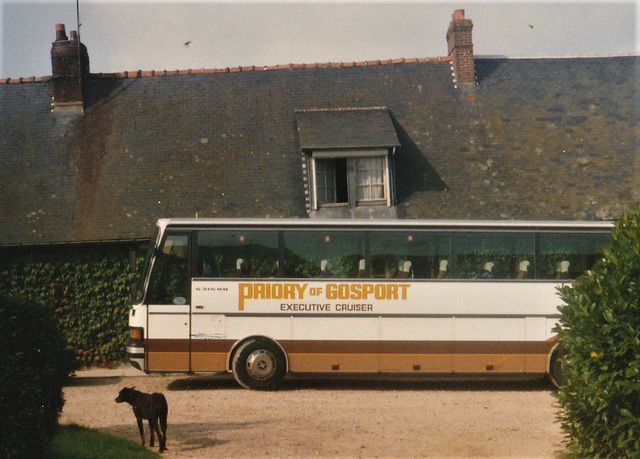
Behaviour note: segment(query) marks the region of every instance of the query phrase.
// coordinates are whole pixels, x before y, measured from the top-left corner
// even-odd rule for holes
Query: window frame
[[[310,175],[312,202],[312,210],[337,207],[350,208],[368,206],[383,206],[392,207],[392,192],[390,154],[389,149],[367,149],[365,150],[315,150],[310,152]],[[318,161],[337,160],[346,160],[346,189],[347,201],[337,201],[339,195],[336,170],[338,169],[334,166],[334,196],[337,202],[323,202],[319,200]],[[358,199],[357,192],[359,185],[357,177],[357,169],[356,165],[358,159],[373,159],[382,157],[382,187],[383,197],[378,199]],[[325,183],[327,177],[325,172]],[[378,179],[379,175],[373,178]]]
[[[166,231],[161,242],[154,252],[153,261],[150,265],[150,269],[146,300],[149,304],[166,305],[175,305],[190,304],[191,298],[191,289],[193,249],[192,231],[176,230]],[[186,238],[186,245],[170,245],[171,253],[166,253],[167,242],[171,239],[177,240],[181,238]],[[180,266],[182,263],[184,270],[179,276],[175,276],[175,270],[171,273],[171,266]],[[183,289],[180,296],[176,291],[176,280],[180,283],[179,287]],[[173,253],[173,248],[179,248],[183,248],[177,253]],[[176,300],[183,298],[185,303]],[[154,280],[159,277],[163,282]],[[155,282],[161,283],[156,286]]]

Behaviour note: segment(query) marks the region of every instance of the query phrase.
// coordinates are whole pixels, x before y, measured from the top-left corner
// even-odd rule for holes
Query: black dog
[[[142,445],[145,445],[145,440],[143,424],[143,419],[147,419],[149,423],[150,433],[150,446],[154,447],[154,430],[157,435],[159,440],[159,452],[166,451],[166,437],[168,406],[165,396],[161,393],[156,393],[150,394],[141,392],[133,388],[123,388],[115,400],[118,403],[127,402],[133,407],[133,411],[136,417],[138,426],[140,432]]]

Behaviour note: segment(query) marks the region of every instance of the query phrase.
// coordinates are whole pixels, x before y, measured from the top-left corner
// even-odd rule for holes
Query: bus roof
[[[492,220],[430,220],[408,219],[401,220],[381,219],[352,220],[338,219],[285,219],[245,218],[239,219],[217,218],[166,218],[158,220],[157,225],[163,230],[168,227],[216,227],[221,228],[240,227],[271,228],[340,228],[365,229],[369,228],[392,229],[457,229],[484,230],[488,229],[505,230],[511,229],[520,230],[609,230],[614,226],[612,221],[571,221],[567,220],[551,221]]]

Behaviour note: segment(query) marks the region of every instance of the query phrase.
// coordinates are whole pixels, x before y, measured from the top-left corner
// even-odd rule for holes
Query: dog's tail
[[[162,402],[160,406],[159,418],[161,430],[166,437],[167,422],[168,410],[168,404],[163,394],[159,394],[161,398]]]

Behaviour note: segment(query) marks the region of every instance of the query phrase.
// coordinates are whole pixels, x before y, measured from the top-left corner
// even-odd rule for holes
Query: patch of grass
[[[125,439],[119,438],[94,430],[75,425],[60,425],[55,436],[51,446],[51,459],[121,459],[158,458],[159,455],[137,443]]]

